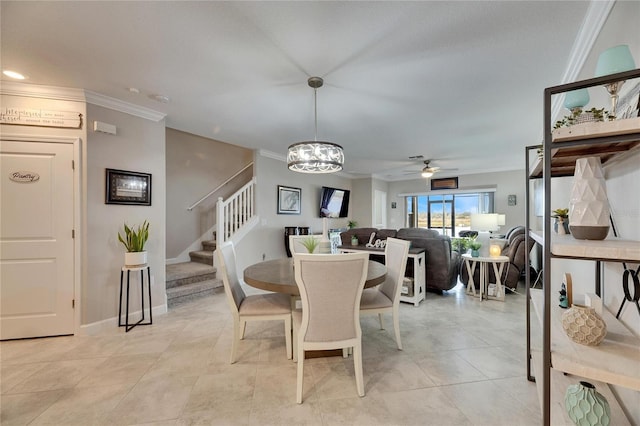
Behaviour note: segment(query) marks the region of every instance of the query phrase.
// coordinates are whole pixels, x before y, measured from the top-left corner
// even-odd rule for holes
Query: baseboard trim
[[[114,333],[124,333],[124,327],[118,327],[118,317],[113,317],[108,319],[103,320],[87,324],[81,325],[77,335],[82,336],[92,336],[111,331]],[[163,305],[153,307],[152,312],[153,316],[163,315],[168,312],[166,301]],[[137,321],[141,314],[140,310],[134,312],[130,312],[130,320]]]

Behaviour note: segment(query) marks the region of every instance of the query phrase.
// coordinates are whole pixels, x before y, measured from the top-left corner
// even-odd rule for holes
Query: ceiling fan
[[[423,160],[424,166],[420,172],[422,177],[426,178],[430,178],[436,173],[443,171],[453,171],[458,169],[444,169],[440,167],[436,166],[431,166],[430,163],[434,160]],[[419,171],[406,171],[407,174],[413,174]]]

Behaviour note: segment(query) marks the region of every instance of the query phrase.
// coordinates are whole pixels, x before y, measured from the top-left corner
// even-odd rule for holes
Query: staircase
[[[215,240],[202,242],[202,250],[190,252],[189,255],[192,261],[166,265],[166,281],[167,303],[169,309],[182,303],[202,297],[206,295],[213,294],[216,288],[222,287],[222,280],[216,277],[216,269],[213,265],[213,258],[216,245]]]
[[[246,235],[258,222],[254,207],[254,194],[256,182],[255,177],[226,200],[219,198],[216,207],[216,214],[217,220],[216,229],[213,233],[213,240],[201,242],[202,250],[189,252],[190,262],[166,265],[166,284],[167,304],[169,309],[181,303],[202,297],[213,293],[216,288],[222,287],[222,280],[216,277],[216,270],[214,266],[214,254],[217,244],[232,240],[236,243]],[[214,190],[187,210],[191,210],[199,203],[215,192]]]

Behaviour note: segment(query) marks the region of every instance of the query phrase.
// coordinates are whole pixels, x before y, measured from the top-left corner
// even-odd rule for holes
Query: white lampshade
[[[472,230],[481,231],[497,231],[499,228],[499,215],[495,213],[489,214],[472,214],[470,226]]]
[[[498,214],[498,224],[499,226],[503,226],[506,225],[506,215],[504,214]]]

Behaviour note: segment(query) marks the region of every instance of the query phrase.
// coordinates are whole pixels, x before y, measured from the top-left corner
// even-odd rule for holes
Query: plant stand
[[[121,268],[120,285],[119,307],[118,324],[119,327],[125,326],[125,332],[129,332],[133,328],[138,325],[152,325],[152,312],[151,291],[150,270],[150,266],[130,267],[125,267],[127,266]],[[130,283],[130,274],[132,271],[136,272],[140,271],[140,276],[139,280],[140,284],[141,308],[141,319],[133,324],[129,324],[129,305]],[[149,318],[148,322],[142,322],[145,320],[144,285],[144,273],[146,269],[147,275],[148,301],[149,301]],[[123,290],[124,274],[125,270],[127,274],[126,283],[126,306],[125,321],[123,325],[122,321],[122,304]]]

